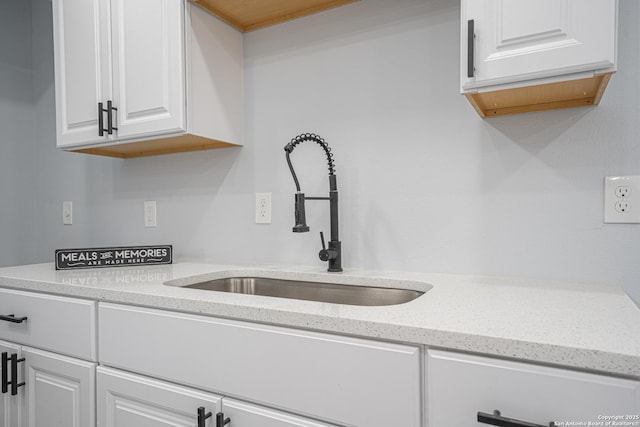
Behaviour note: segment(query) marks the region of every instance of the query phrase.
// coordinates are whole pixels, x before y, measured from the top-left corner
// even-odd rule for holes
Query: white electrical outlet
[[[63,225],[72,225],[73,223],[73,205],[72,201],[63,201]]]
[[[255,222],[258,224],[271,224],[271,193],[256,193],[255,198]]]
[[[605,177],[604,200],[604,223],[640,223],[640,175],[631,176]]]
[[[157,227],[157,220],[156,201],[144,201],[144,227]]]

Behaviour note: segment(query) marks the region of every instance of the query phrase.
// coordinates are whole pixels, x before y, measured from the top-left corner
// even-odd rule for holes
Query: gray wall
[[[327,205],[310,201],[307,208],[311,234],[291,234],[293,185],[281,147],[301,132],[315,132],[329,140],[335,154],[341,199],[341,221],[345,267],[391,269],[470,274],[528,276],[622,284],[638,303],[640,299],[640,226],[603,224],[603,176],[640,173],[639,4],[634,0],[620,0],[619,72],[614,76],[600,106],[481,120],[459,92],[459,4],[450,0],[368,0],[245,35],[246,146],[240,148],[125,160],[106,159],[56,151],[49,1],[34,0],[34,83],[38,130],[38,260],[51,261],[54,248],[75,246],[172,243],[179,258],[232,263],[276,263],[318,265],[319,231],[328,228]],[[327,191],[326,170],[321,150],[313,144],[301,145],[292,156],[307,195],[320,195]],[[273,225],[257,225],[253,222],[255,192],[273,192]],[[143,228],[143,200],[157,200],[158,228]],[[76,224],[71,227],[61,226],[61,201],[74,200]]]
[[[35,148],[33,126],[35,115],[32,101],[31,8],[30,3],[20,0],[2,0],[0,4],[0,266],[30,263],[36,261],[35,238],[35,194],[37,175],[35,163]]]

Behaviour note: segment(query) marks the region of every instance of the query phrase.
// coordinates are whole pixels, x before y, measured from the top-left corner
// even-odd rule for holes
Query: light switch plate
[[[640,223],[640,174],[633,176],[623,176],[605,177],[604,194],[604,223]]]
[[[63,225],[72,225],[73,223],[73,205],[72,201],[63,201]]]
[[[157,210],[156,201],[144,201],[144,227],[157,227]]]

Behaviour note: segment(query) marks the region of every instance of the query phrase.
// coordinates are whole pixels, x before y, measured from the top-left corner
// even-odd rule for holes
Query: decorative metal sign
[[[55,266],[56,270],[109,267],[145,265],[168,264],[172,263],[172,245],[162,245],[160,246],[140,246],[118,247],[75,249],[59,249],[55,251]]]

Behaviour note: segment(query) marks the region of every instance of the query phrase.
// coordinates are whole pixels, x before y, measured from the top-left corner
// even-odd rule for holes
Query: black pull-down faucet
[[[327,249],[325,245],[324,234],[320,232],[322,248],[319,253],[319,258],[323,261],[328,261],[328,272],[338,272],[342,271],[341,253],[341,242],[339,241],[338,220],[338,194],[333,155],[330,148],[323,138],[315,134],[308,133],[299,135],[291,140],[284,148],[288,164],[296,186],[295,203],[295,225],[292,232],[308,232],[309,228],[306,223],[305,204],[305,200],[328,200],[330,203],[330,230],[331,238]],[[329,168],[329,197],[307,197],[301,192],[299,183],[290,159],[290,154],[297,145],[306,141],[310,141],[315,142],[321,146],[325,152]]]

